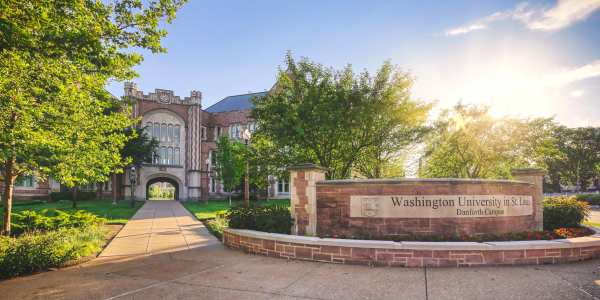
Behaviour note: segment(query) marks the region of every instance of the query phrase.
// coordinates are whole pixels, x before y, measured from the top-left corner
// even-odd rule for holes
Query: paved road
[[[177,201],[147,201],[144,205],[132,218],[100,255],[102,257],[167,252],[190,250],[224,248],[223,244],[210,234],[203,224],[197,220],[194,216]]]

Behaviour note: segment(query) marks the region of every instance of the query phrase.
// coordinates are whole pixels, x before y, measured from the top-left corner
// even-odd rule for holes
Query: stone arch
[[[183,185],[180,179],[170,174],[162,173],[158,173],[160,174],[155,174],[149,177],[151,178],[146,178],[146,184],[145,188],[146,192],[146,200],[150,199],[149,198],[149,187],[153,184],[159,182],[167,182],[171,184],[175,187],[175,195],[174,200],[179,200],[181,197],[181,192]]]
[[[155,119],[151,116],[158,114],[164,114],[178,120],[181,124],[183,127],[187,127],[187,121],[180,114],[175,111],[167,109],[159,108],[155,109],[153,109],[148,111],[143,115],[143,119],[141,120]],[[143,123],[142,126],[144,125]]]

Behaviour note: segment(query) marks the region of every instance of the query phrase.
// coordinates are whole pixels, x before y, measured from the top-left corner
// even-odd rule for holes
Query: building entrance
[[[146,185],[146,199],[149,200],[159,199],[162,200],[179,200],[179,185],[176,180],[170,178],[162,177],[157,177],[159,178],[154,178],[148,181]]]

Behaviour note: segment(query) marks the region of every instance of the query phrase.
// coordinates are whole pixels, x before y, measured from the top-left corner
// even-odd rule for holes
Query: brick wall
[[[534,187],[528,187],[509,185],[504,186],[490,185],[450,185],[446,184],[424,185],[343,185],[335,186],[317,184],[317,234],[372,235],[405,235],[416,234],[421,235],[434,234],[463,235],[490,234],[529,230],[535,230],[535,206],[533,215],[524,216],[488,218],[484,217],[462,218],[350,218],[350,195],[357,195],[484,195],[488,194],[499,195],[530,195],[535,197]]]
[[[413,250],[391,249],[376,249],[370,248],[312,245],[302,244],[247,237],[224,231],[223,238],[224,244],[230,248],[253,254],[262,255],[277,258],[306,260],[357,265],[403,267],[470,267],[493,266],[538,265],[564,263],[600,257],[600,245],[562,249],[508,250],[475,251],[455,250]]]

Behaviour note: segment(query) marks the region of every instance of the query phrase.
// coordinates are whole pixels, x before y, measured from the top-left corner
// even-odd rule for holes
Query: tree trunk
[[[2,197],[3,203],[3,217],[2,230],[1,234],[5,236],[10,236],[11,228],[11,221],[10,217],[11,215],[13,191],[14,179],[13,175],[14,171],[14,164],[17,159],[13,156],[7,160],[6,164],[5,183],[5,189]]]
[[[73,208],[77,208],[76,199],[77,188],[78,184],[76,183],[74,184],[73,203]]]
[[[113,187],[112,185],[113,193],[113,202],[112,204],[116,205],[116,165],[113,169]]]
[[[230,192],[228,196],[229,200],[229,206],[231,206],[231,194]]]

